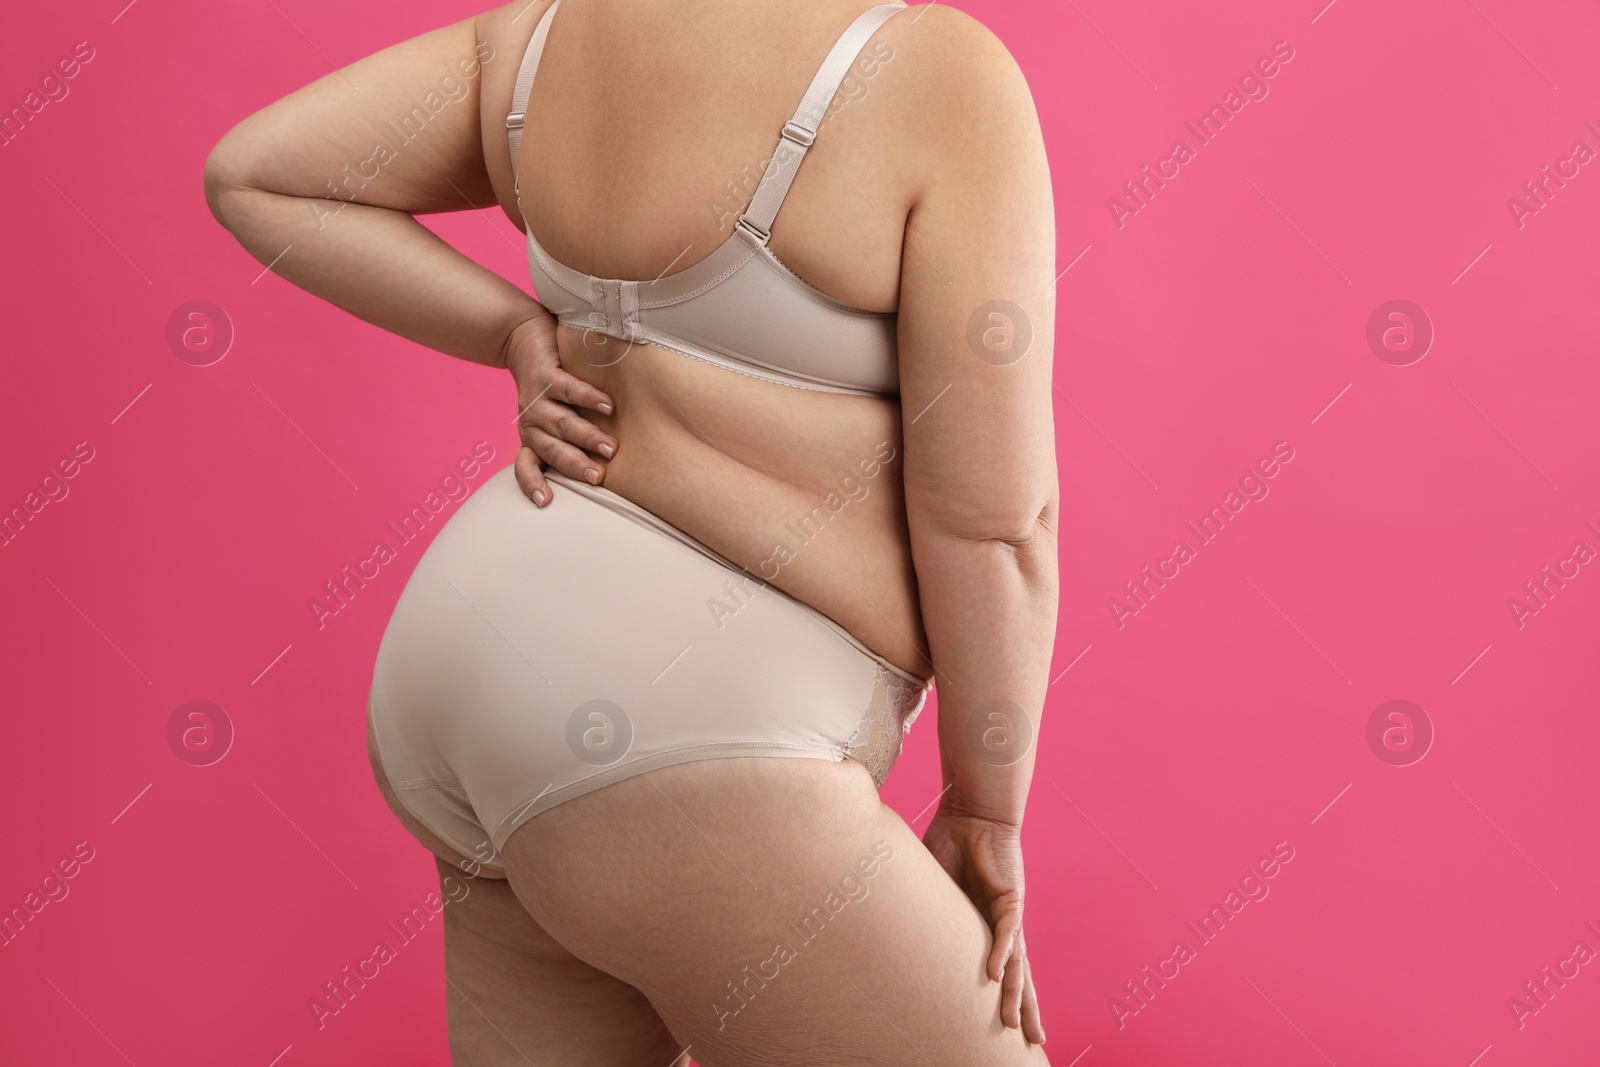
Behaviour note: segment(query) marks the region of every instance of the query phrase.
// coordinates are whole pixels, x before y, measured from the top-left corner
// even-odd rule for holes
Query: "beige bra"
[[[530,271],[538,299],[561,323],[628,341],[653,344],[724,368],[785,385],[819,391],[895,398],[898,394],[896,313],[871,312],[834,300],[790,271],[768,248],[769,233],[799,167],[850,66],[878,28],[905,4],[893,3],[869,8],[845,30],[818,70],[792,119],[786,124],[749,207],[739,219],[731,236],[708,256],[684,270],[649,281],[598,278],[559,263],[528,232]],[[552,18],[560,0],[555,0],[539,22],[520,67],[507,124],[514,176],[529,95]]]

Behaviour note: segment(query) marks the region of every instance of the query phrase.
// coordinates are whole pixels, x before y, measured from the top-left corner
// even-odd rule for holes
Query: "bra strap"
[[[842,34],[819,68],[792,119],[783,126],[777,145],[749,206],[737,222],[737,230],[743,232],[747,239],[763,245],[767,242],[772,224],[786,197],[799,167],[845,77],[861,51],[878,28],[905,5],[894,3],[878,5],[861,14]]]
[[[511,109],[506,119],[510,156],[514,177],[514,187],[520,197],[520,182],[518,163],[522,131],[529,95],[555,12],[561,0],[554,0],[541,17],[522,60],[514,86]]]

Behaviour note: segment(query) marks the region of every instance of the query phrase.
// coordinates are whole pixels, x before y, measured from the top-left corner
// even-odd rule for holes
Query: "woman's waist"
[[[768,568],[768,577],[762,577],[760,568],[738,562],[640,504],[604,486],[595,486],[553,470],[546,470],[546,476],[559,490],[587,498],[586,506],[597,504],[695,551],[724,570],[727,577],[704,605],[719,631],[758,598],[778,597],[811,616],[820,625],[835,632],[839,638],[909,683],[926,686],[929,680],[925,660],[916,659],[909,663],[896,662],[904,657],[892,657],[870,631],[865,636],[875,639],[870,644],[856,628],[848,628],[816,604],[795,595],[792,581],[785,582],[781,567]],[[886,604],[895,598],[884,597]]]
[[[764,412],[708,404],[706,396],[675,389],[677,404],[663,394],[647,400],[632,389],[611,391],[617,402],[617,414],[603,426],[618,442],[617,454],[608,463],[603,488],[652,514],[748,573],[833,620],[873,652],[911,675],[929,675],[905,517],[898,419],[839,424],[812,408],[810,425],[793,409]],[[736,593],[727,608],[737,610]]]

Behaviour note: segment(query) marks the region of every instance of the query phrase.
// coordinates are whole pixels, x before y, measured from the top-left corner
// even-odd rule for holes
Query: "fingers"
[[[531,373],[518,380],[519,390],[519,403],[525,410],[541,400],[551,400],[573,407],[587,408],[608,415],[614,413],[614,404],[608,394],[574,376],[557,366],[539,368],[542,373],[536,377]],[[541,377],[545,382],[536,391],[531,388]]]
[[[604,464],[575,454],[569,450],[550,447],[545,437],[572,444],[584,451],[612,459],[618,447],[617,440],[574,412],[569,405],[588,406],[607,414],[615,410],[608,395],[564,372],[556,372],[547,386],[521,407],[517,420],[524,445],[533,448],[540,458],[572,477],[589,478],[588,472],[592,469],[604,476]]]
[[[519,451],[514,461],[514,474],[520,489],[539,507],[546,506],[552,498],[552,491],[544,476],[537,456],[531,448],[524,446]]]
[[[1023,1026],[1025,997],[1031,989],[1022,930],[1022,907],[1014,901],[995,903],[994,908],[995,936],[988,963],[989,977],[1001,983],[1001,997],[1000,1012],[1002,1025],[1012,1029],[1019,1029]]]
[[[1019,953],[1014,953],[1006,965],[1002,981],[1001,1020],[1006,1027],[1013,1029],[1019,1029],[1021,1025],[1022,1007],[1024,988],[1026,984],[1027,968],[1024,960]]]
[[[554,398],[573,406],[596,410],[608,415],[614,412],[614,406],[610,397],[599,389],[564,371],[558,371],[550,393],[557,394]]]
[[[1021,926],[1020,908],[1007,908],[995,914],[994,940],[987,966],[987,973],[992,981],[1001,981],[1007,969],[1007,963],[1013,956]]]
[[[1025,954],[1022,959],[1024,978],[1021,1005],[1021,1028],[1025,1037],[1030,1043],[1042,1045],[1046,1041],[1030,965]]]
[[[525,422],[525,426],[536,427],[557,438],[571,443],[586,451],[599,454],[607,459],[614,458],[617,443],[615,439],[564,406],[557,404],[540,404]]]
[[[548,433],[538,427],[524,427],[523,440],[543,462],[570,477],[598,485],[604,478],[603,466],[579,448]]]

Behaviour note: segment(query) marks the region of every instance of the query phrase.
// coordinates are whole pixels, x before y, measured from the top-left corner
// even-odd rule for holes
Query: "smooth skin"
[[[536,506],[554,497],[544,466],[606,485],[739,562],[752,563],[881,441],[900,457],[783,570],[774,584],[830,616],[884,658],[937,680],[943,792],[922,840],[878,798],[864,767],[811,760],[716,759],[652,771],[560,805],[519,827],[500,857],[505,879],[445,846],[405,809],[375,762],[378,785],[398,817],[470,891],[447,906],[446,954],[452,1051],[457,1064],[774,1065],[1045,1064],[1044,1032],[1026,955],[1021,832],[1036,743],[1007,766],[971,739],[1024,725],[993,718],[1003,700],[1037,738],[1055,632],[1057,495],[1050,393],[1054,307],[1054,220],[1047,160],[1027,84],[1003,45],[971,18],[937,4],[897,13],[873,40],[893,51],[845,86],[772,229],[772,252],[822,292],[858,307],[899,313],[901,402],[797,390],[556,324],[524,290],[451,249],[412,216],[495,206],[565,263],[604,277],[651,278],[701,259],[728,235],[778,134],[833,39],[871,3],[860,0],[568,0],[556,14],[523,133],[520,200],[513,188],[504,124],[517,64],[547,0],[495,9],[375,53],[270,105],[227,132],[206,163],[211,210],[252,256],[288,281],[384,329],[512,377],[523,445],[515,471]],[[776,942],[876,849],[892,852],[818,934],[773,964]],[[406,114],[426,129],[376,168],[358,169]],[[1032,344],[1007,349],[1026,324]]]

